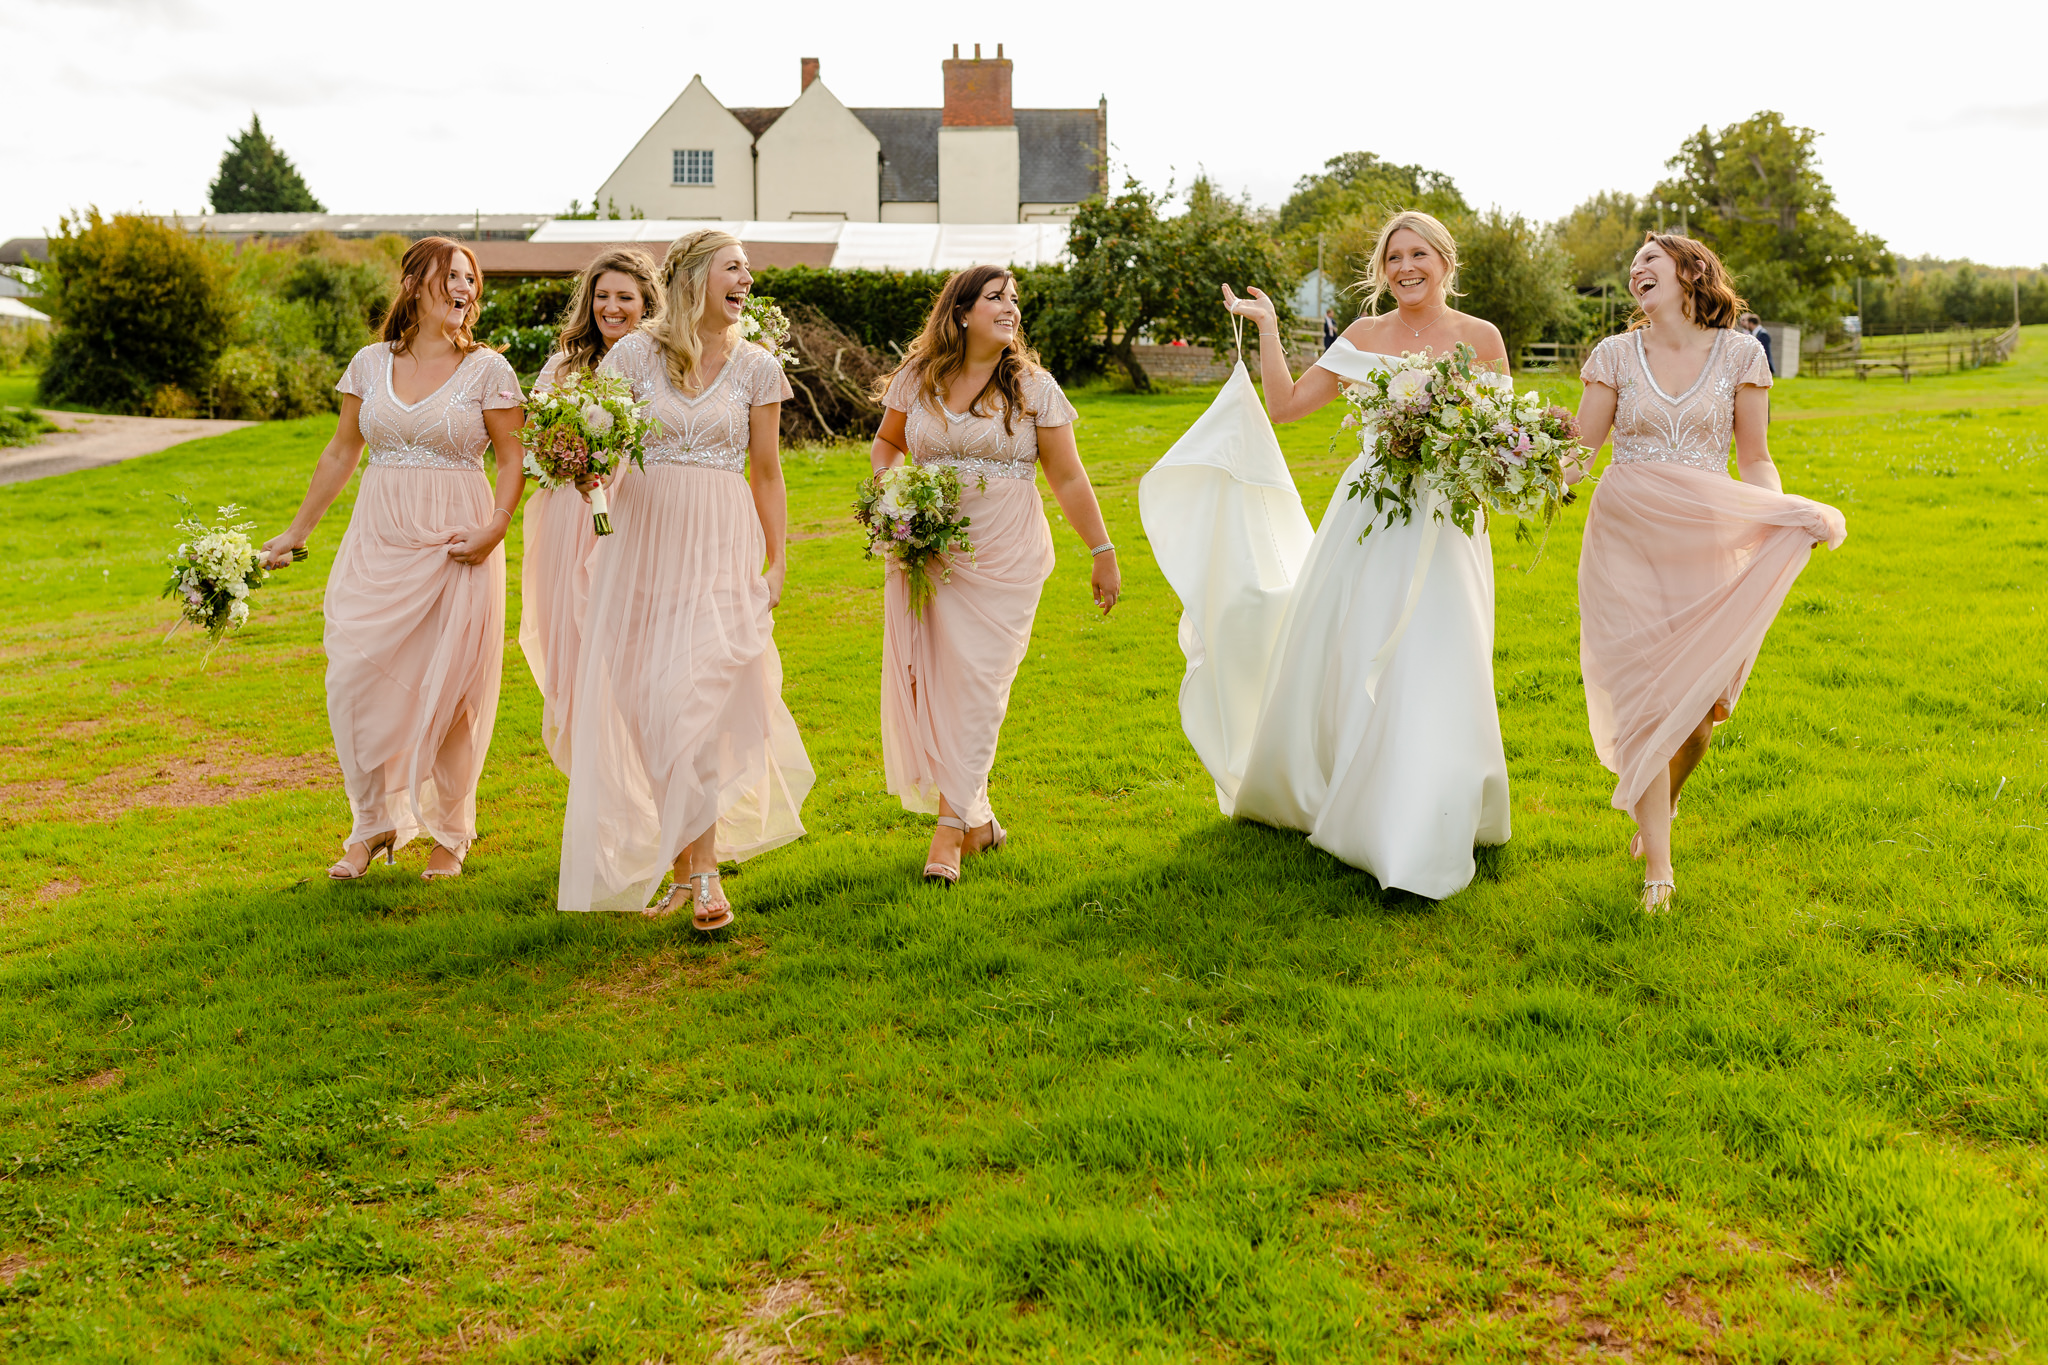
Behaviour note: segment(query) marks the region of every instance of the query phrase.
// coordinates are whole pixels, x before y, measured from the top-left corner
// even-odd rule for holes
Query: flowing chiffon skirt
[[[962,504],[975,554],[954,557],[949,580],[939,583],[920,620],[910,609],[906,575],[892,567],[885,578],[883,659],[880,712],[887,791],[900,797],[905,810],[936,814],[941,796],[971,829],[993,818],[987,785],[1014,678],[1028,650],[1036,607],[1056,560],[1036,481],[989,477],[985,489],[967,480]]]
[[[461,856],[475,836],[475,791],[495,723],[504,646],[505,568],[502,546],[482,565],[463,565],[447,555],[449,540],[486,522],[494,499],[483,472],[372,466],[364,470],[349,525],[341,541],[324,596],[327,707],[353,818],[349,844],[393,829],[401,846],[423,831]]]
[[[1733,712],[1768,629],[1817,542],[1839,547],[1847,533],[1840,511],[1803,497],[1782,494],[1679,463],[1644,461],[1612,465],[1600,480],[1590,506],[1580,561],[1581,652],[1590,727],[1599,760],[1619,777],[1611,805],[1628,812],[1716,702]]]
[[[563,911],[642,909],[682,849],[715,824],[719,860],[743,860],[801,837],[800,807],[815,778],[792,716],[780,697],[782,670],[773,639],[763,536],[745,476],[694,465],[659,463],[621,473],[610,498],[614,532],[594,560],[571,721],[570,786],[562,841],[558,904]]]
[[[591,507],[573,487],[536,492],[526,503],[523,528],[522,607],[518,640],[543,699],[542,740],[554,762],[566,776],[570,771],[571,701],[580,659],[581,624],[588,605],[592,557],[601,541],[594,531]]]

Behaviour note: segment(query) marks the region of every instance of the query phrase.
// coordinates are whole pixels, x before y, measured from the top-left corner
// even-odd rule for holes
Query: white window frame
[[[715,185],[715,149],[672,149],[672,186],[704,187]],[[703,178],[695,178],[700,170]]]

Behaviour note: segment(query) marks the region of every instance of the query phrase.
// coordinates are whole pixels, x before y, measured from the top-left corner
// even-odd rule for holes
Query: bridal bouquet
[[[921,618],[923,607],[935,592],[928,565],[950,550],[974,554],[967,532],[971,519],[960,514],[961,485],[957,470],[947,465],[922,466],[909,462],[876,473],[860,485],[853,513],[868,533],[866,555],[895,559],[905,567],[911,610]],[[950,569],[941,558],[938,564],[940,582],[949,577]]]
[[[172,634],[187,622],[205,630],[216,647],[227,632],[243,625],[249,617],[248,594],[267,579],[270,573],[259,564],[257,547],[247,534],[255,522],[229,523],[242,511],[235,503],[217,508],[219,523],[210,527],[188,511],[175,525],[188,537],[168,557],[172,574],[161,595],[181,599],[180,620],[172,626]],[[175,494],[178,501],[189,509],[189,501]]]
[[[762,346],[783,366],[790,366],[798,360],[796,352],[789,345],[790,321],[771,297],[750,294],[744,306],[740,322],[743,338]]]
[[[612,475],[628,457],[637,465],[643,462],[645,442],[656,425],[633,400],[629,381],[623,375],[601,370],[580,370],[543,393],[535,393],[525,400],[526,423],[520,435],[526,451],[525,470],[544,490],[575,485],[579,480]],[[601,536],[613,533],[603,487],[589,493],[595,533]]]
[[[1347,386],[1348,426],[1362,426],[1367,465],[1348,487],[1348,497],[1370,497],[1385,526],[1408,521],[1428,489],[1442,501],[1435,514],[1471,535],[1481,510],[1549,524],[1569,495],[1563,464],[1582,455],[1574,416],[1564,408],[1546,405],[1536,393],[1516,393],[1507,375],[1473,369],[1473,348],[1460,344],[1448,359],[1406,354],[1399,365]]]

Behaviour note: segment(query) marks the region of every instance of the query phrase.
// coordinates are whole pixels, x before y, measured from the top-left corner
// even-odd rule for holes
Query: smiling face
[[[475,267],[468,254],[460,249],[450,252],[439,270],[422,281],[417,297],[419,323],[422,331],[436,330],[452,337],[459,332],[477,295],[478,283]]]
[[[1449,272],[1449,263],[1416,232],[1406,227],[1396,230],[1389,238],[1382,263],[1383,276],[1390,291],[1401,306],[1418,310],[1430,309],[1442,303]]]
[[[592,288],[592,316],[598,330],[608,347],[638,327],[645,315],[646,299],[639,284],[632,276],[620,271],[606,271],[599,275]]]
[[[1656,241],[1644,243],[1636,254],[1630,269],[1629,291],[1645,314],[1654,316],[1659,309],[1675,303],[1681,312],[1686,311],[1686,302],[1677,264],[1669,253]]]
[[[961,316],[970,349],[983,350],[1006,348],[1015,341],[1021,322],[1021,308],[1015,278],[996,274],[984,284],[973,304]]]
[[[702,327],[707,330],[719,330],[737,323],[741,318],[753,281],[748,260],[743,248],[735,244],[720,248],[713,257],[706,278]]]

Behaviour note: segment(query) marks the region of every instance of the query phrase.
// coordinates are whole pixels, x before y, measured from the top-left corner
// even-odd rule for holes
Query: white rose
[[[1497,391],[1512,392],[1513,382],[1510,376],[1492,371],[1483,371],[1478,376],[1478,380],[1481,385]]]
[[[231,605],[229,612],[229,619],[232,626],[238,627],[246,621],[250,612],[248,604],[244,601],[238,600]]]
[[[1409,369],[1399,371],[1392,376],[1388,385],[1388,395],[1393,402],[1406,402],[1422,391],[1428,381],[1429,375],[1425,371]]]
[[[581,410],[583,419],[593,434],[602,435],[610,431],[614,424],[614,418],[610,411],[597,403],[586,403]]]

